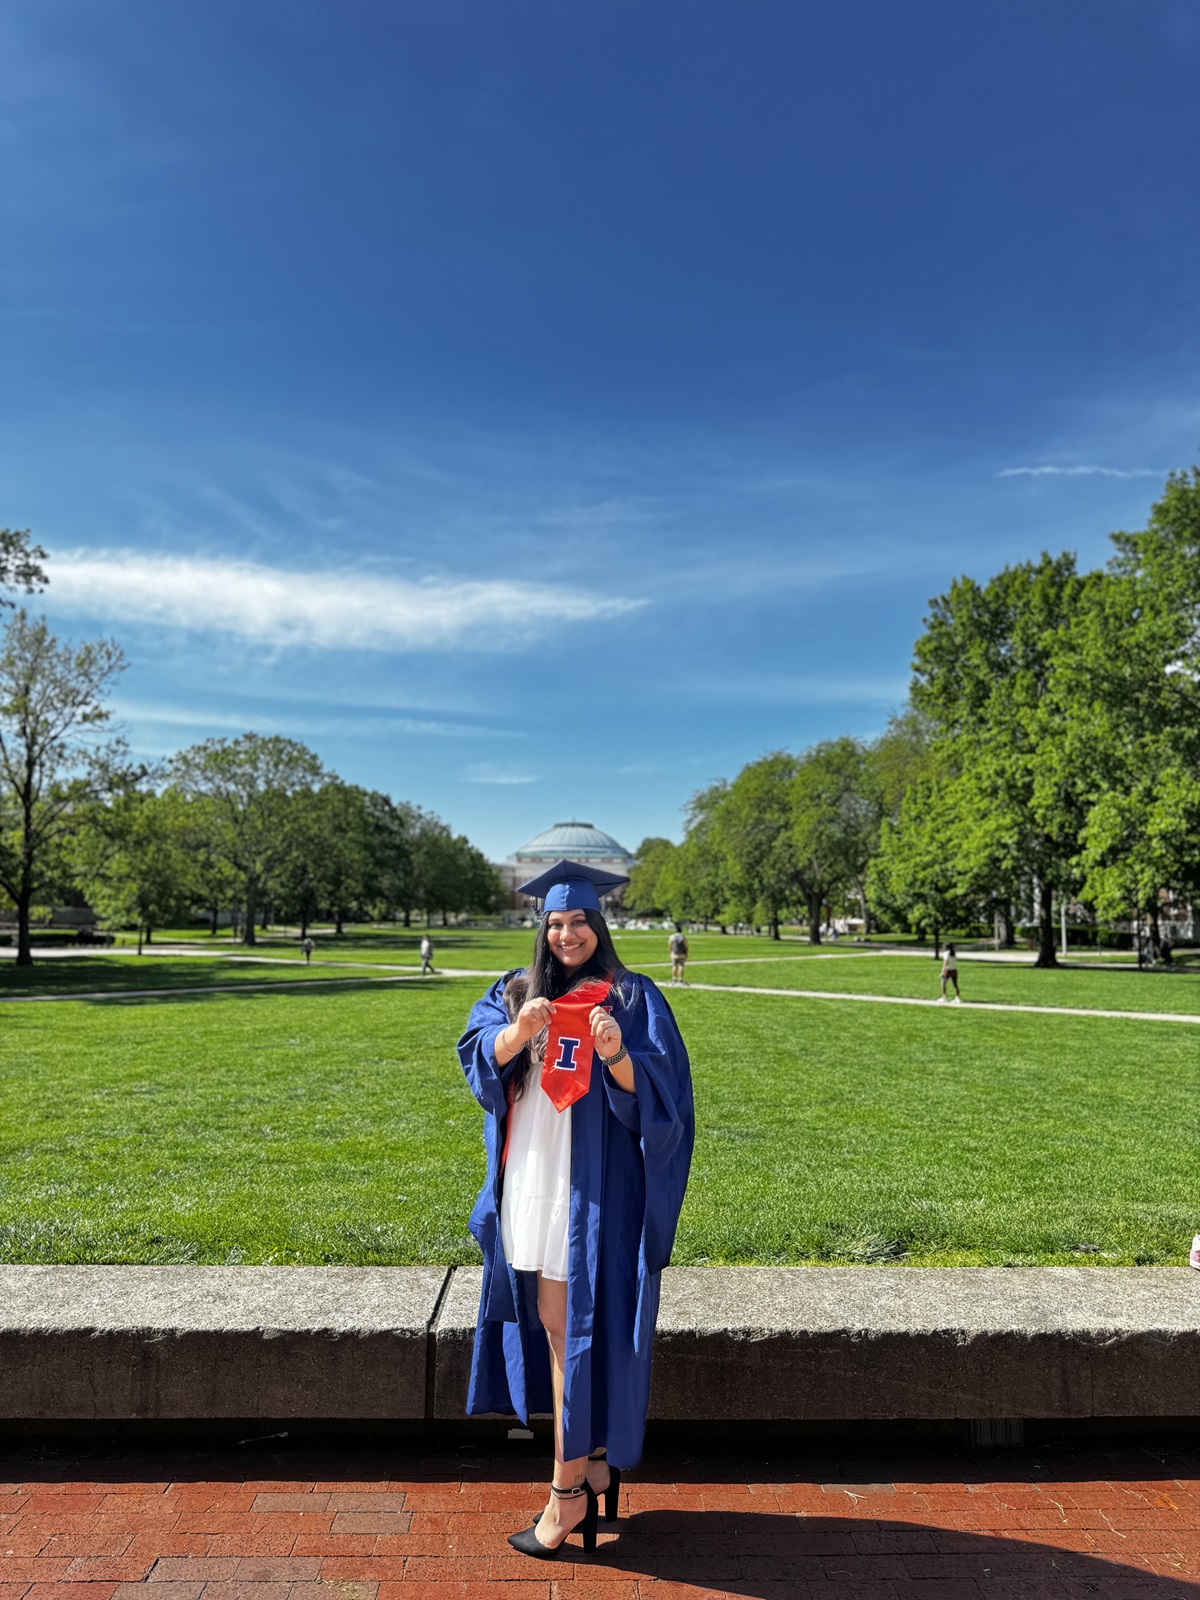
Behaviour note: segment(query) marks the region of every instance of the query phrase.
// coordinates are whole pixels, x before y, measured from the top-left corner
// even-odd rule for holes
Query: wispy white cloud
[[[200,731],[215,735],[255,731],[299,737],[368,738],[399,734],[470,739],[523,737],[514,729],[409,716],[356,715],[352,713],[334,716],[290,715],[262,709],[235,712],[182,705],[178,706],[118,699],[113,704],[114,715],[134,729],[158,727]]]
[[[996,474],[1000,478],[1023,477],[1078,477],[1099,476],[1120,479],[1130,479],[1146,477],[1164,478],[1165,473],[1158,469],[1120,469],[1091,464],[1063,466],[1046,464],[1034,466],[1020,466],[1003,469]]]
[[[509,786],[517,786],[538,782],[538,775],[488,762],[479,762],[468,767],[464,775],[467,781],[474,784]]]
[[[510,579],[397,578],[366,571],[294,571],[249,561],[164,556],[119,550],[55,555],[49,602],[54,609],[111,623],[128,622],[238,636],[270,648],[303,647],[319,650],[409,651],[454,646],[474,650],[505,649],[525,643],[559,625],[608,619],[635,611],[647,602],[572,587]]]

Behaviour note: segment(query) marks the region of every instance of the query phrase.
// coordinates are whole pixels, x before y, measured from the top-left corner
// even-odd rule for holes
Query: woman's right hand
[[[521,1006],[513,1025],[518,1037],[515,1048],[520,1049],[532,1038],[550,1023],[555,1008],[552,1002],[543,997],[536,997],[528,1000]]]
[[[553,1003],[544,997],[528,999],[521,1007],[517,1015],[498,1035],[494,1046],[497,1066],[504,1067],[519,1054],[533,1037],[549,1024],[554,1010]]]

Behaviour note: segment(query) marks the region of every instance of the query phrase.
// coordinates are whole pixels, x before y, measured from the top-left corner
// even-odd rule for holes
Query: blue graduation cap
[[[629,882],[628,877],[601,870],[583,863],[562,859],[531,880],[519,886],[518,892],[542,900],[544,912],[584,909],[600,910],[599,896]]]

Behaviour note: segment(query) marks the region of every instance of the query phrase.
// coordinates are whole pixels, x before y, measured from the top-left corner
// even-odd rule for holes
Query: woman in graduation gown
[[[653,981],[622,968],[600,909],[599,893],[629,881],[579,863],[563,861],[520,889],[544,900],[531,966],[499,979],[475,1005],[457,1049],[469,1086],[484,1111],[487,1176],[469,1223],[484,1255],[483,1283],[473,1356],[467,1411],[555,1415],[555,1463],[550,1498],[539,1521],[508,1541],[535,1557],[556,1555],[573,1529],[581,1526],[585,1548],[594,1548],[599,1495],[604,1495],[606,1520],[615,1520],[621,1470],[636,1465],[641,1453],[661,1271],[669,1262],[693,1146],[693,1104],[687,1053],[670,1007]],[[559,1039],[569,1014],[581,1041]],[[590,1078],[577,1067],[591,1053]]]

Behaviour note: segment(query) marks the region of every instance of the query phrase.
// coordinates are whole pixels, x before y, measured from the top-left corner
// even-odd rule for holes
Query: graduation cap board
[[[519,886],[518,892],[542,900],[544,912],[589,909],[600,911],[600,895],[629,882],[628,877],[601,870],[582,863],[562,859],[531,880]]]

